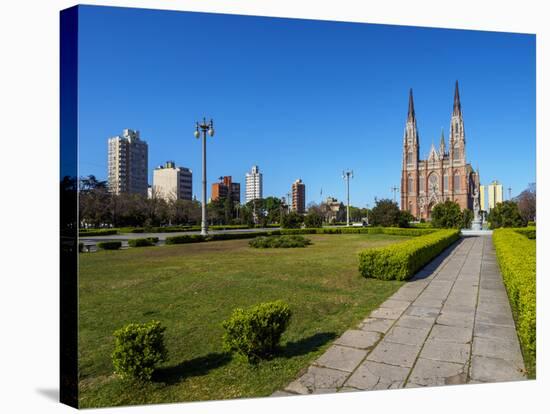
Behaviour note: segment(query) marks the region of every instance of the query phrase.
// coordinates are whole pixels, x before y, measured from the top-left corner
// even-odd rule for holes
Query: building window
[[[410,149],[407,154],[407,164],[411,164],[412,162],[412,152]]]
[[[408,206],[408,212],[412,214],[412,203],[413,202],[409,201]]]
[[[420,193],[421,192],[425,192],[425,179],[424,175],[420,175],[419,180]]]
[[[460,178],[460,174],[457,172],[455,172],[454,177],[454,190],[456,191],[460,191],[461,189]]]
[[[444,176],[444,191],[448,191],[448,189],[449,181],[448,183],[449,178],[447,173],[445,173]]]
[[[439,178],[437,174],[433,173],[429,176],[429,190],[431,193],[435,193],[438,191],[439,185]]]
[[[413,184],[413,179],[412,175],[409,175],[408,178],[408,184],[407,186],[409,193],[414,193]]]

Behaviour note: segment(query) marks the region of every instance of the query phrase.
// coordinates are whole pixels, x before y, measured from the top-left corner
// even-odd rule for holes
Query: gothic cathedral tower
[[[403,139],[403,160],[401,186],[401,206],[407,206],[414,216],[416,212],[417,198],[417,192],[418,181],[414,178],[418,177],[419,151],[419,137],[414,107],[413,92],[411,87],[409,94],[408,114]]]
[[[458,203],[461,209],[472,208],[475,194],[479,193],[479,175],[466,160],[465,137],[465,131],[458,85],[458,80],[455,85],[453,108],[450,126],[448,152],[445,143],[445,134],[442,130],[438,150],[433,143],[426,159],[419,159],[419,137],[413,99],[412,88],[409,93],[409,100],[408,111],[403,140],[403,155],[401,185],[401,209],[409,212],[417,219],[430,220],[433,207],[439,203],[449,200]]]

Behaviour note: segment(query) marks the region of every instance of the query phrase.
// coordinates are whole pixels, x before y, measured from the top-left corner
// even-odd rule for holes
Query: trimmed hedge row
[[[435,232],[435,229],[425,229],[381,227],[373,227],[371,228],[315,228],[287,229],[267,231],[235,233],[211,234],[205,237],[198,235],[186,235],[174,236],[166,238],[166,244],[178,244],[226,240],[246,239],[264,236],[291,235],[316,234],[379,234],[396,235],[416,237],[426,235]]]
[[[102,235],[114,235],[119,233],[116,229],[90,229],[92,230],[84,229],[79,229],[79,237],[104,236]]]
[[[122,244],[122,242],[120,241],[107,241],[103,242],[97,243],[97,247],[101,249],[108,250],[117,250],[121,248]]]
[[[528,238],[529,239],[536,239],[536,227],[526,227],[524,228],[514,228],[514,230],[515,232],[524,236]]]
[[[128,245],[131,247],[143,247],[154,246],[159,241],[159,237],[151,237],[147,238],[143,238],[133,239],[128,240]]]
[[[311,240],[304,237],[300,235],[285,235],[281,236],[262,236],[256,237],[248,242],[250,247],[257,248],[302,248],[307,246],[311,244]]]
[[[409,278],[428,263],[450,245],[460,238],[460,234],[459,230],[445,230],[433,231],[416,238],[399,243],[384,247],[368,249],[360,253],[360,261],[359,270],[364,277],[370,277],[385,280],[404,280]]]
[[[515,229],[500,228],[493,231],[493,240],[499,265],[508,294],[509,300],[513,311],[519,338],[527,365],[531,367],[531,374],[535,374],[536,358],[536,242],[527,238]]]

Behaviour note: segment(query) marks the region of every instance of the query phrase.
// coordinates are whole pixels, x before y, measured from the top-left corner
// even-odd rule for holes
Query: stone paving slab
[[[377,332],[373,332],[358,330],[348,330],[339,338],[334,342],[337,345],[339,345],[356,348],[365,349],[372,347],[380,338],[381,334]]]
[[[395,322],[395,320],[388,319],[374,318],[368,317],[359,325],[359,329],[370,332],[377,332],[383,334],[385,334]]]
[[[335,369],[343,371],[352,372],[364,358],[367,353],[366,351],[337,345],[332,345],[315,363],[315,364],[323,367]]]
[[[305,373],[274,396],[398,388],[406,388],[455,384],[521,380],[526,378],[523,360],[508,299],[496,259],[491,237],[486,235],[463,238],[430,263],[353,329],[346,331],[309,367]]]

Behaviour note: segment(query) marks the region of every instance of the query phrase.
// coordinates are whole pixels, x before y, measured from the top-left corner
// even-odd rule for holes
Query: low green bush
[[[527,226],[532,227],[532,226],[536,226],[536,222],[534,221],[528,221]]]
[[[529,374],[535,375],[536,359],[536,242],[527,238],[515,229],[496,229],[493,233],[493,241],[496,251],[497,258],[514,316],[520,342]]]
[[[104,241],[106,242],[101,242],[97,243],[97,247],[104,250],[116,250],[120,249],[122,245],[122,241]]]
[[[115,346],[112,356],[113,364],[115,368],[115,373],[126,379],[132,379],[144,381],[150,380],[156,365],[166,360],[167,356],[167,350],[164,343],[164,333],[166,329],[157,321],[152,321],[146,324],[138,324],[132,323],[114,332],[115,342]]]
[[[213,225],[209,227],[211,228],[209,229],[216,230],[230,230],[243,229],[247,229],[251,227],[247,225]]]
[[[256,237],[261,236],[267,236],[271,234],[271,232],[249,232],[229,233],[225,233],[211,234],[207,237],[207,241],[217,241],[226,240],[243,239],[247,239]]]
[[[206,241],[205,237],[201,235],[179,235],[181,236],[177,236],[167,237],[165,243],[168,245],[177,244],[194,243]]]
[[[79,229],[79,237],[87,237],[96,236],[113,235],[118,234],[118,231],[115,229]]]
[[[131,247],[143,247],[154,246],[159,241],[159,237],[151,237],[147,238],[143,238],[133,239],[128,240],[128,245]]]
[[[513,230],[517,233],[522,235],[528,238],[529,239],[536,239],[536,227],[526,227],[524,228],[514,228]]]
[[[290,248],[305,247],[311,244],[311,241],[299,235],[284,235],[282,236],[269,236],[271,237],[263,236],[257,237],[248,242],[250,246],[256,248]]]
[[[262,303],[245,310],[240,308],[235,309],[231,317],[222,324],[225,331],[223,338],[224,346],[226,350],[235,352],[247,358],[249,362],[255,362],[260,359],[270,357],[276,349],[282,335],[288,326],[291,318],[291,310],[287,304],[280,300],[272,302]]]
[[[373,248],[364,251],[360,253],[360,262],[359,269],[362,275],[369,278],[374,278],[386,280],[405,280],[412,276],[419,270],[439,254],[447,247],[460,238],[460,234],[458,230],[440,230],[432,232],[425,233],[421,236],[385,247]],[[398,229],[401,230],[422,230],[420,229]]]

